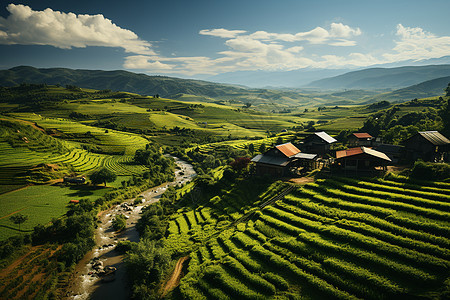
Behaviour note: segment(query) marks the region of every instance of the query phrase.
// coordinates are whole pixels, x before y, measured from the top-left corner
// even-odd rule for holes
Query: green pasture
[[[23,189],[17,190],[0,195],[0,240],[19,234],[18,226],[12,223],[8,218],[15,213],[19,213],[28,216],[28,220],[21,225],[21,230],[25,232],[31,231],[33,227],[39,224],[46,224],[53,218],[61,216],[67,211],[67,206],[70,200],[88,199],[93,201],[112,189],[110,188],[97,187],[87,186],[63,186],[35,185]]]

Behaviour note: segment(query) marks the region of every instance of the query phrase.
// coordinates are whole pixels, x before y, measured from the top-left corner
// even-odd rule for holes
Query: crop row
[[[340,197],[339,194],[333,194],[330,198],[330,193],[326,193],[322,194],[321,191],[314,186],[309,185],[305,185],[301,190],[296,192],[298,194],[302,196],[307,197],[312,200],[320,202],[329,207],[336,207],[355,212],[366,213],[373,216],[385,219],[397,225],[412,229],[426,232],[436,236],[446,237],[450,235],[450,228],[434,223],[424,222],[411,218],[400,217],[396,209],[374,205],[370,201],[361,201],[360,197],[352,198],[350,194],[345,194],[344,197]]]
[[[297,197],[291,194],[285,197],[284,203],[279,203],[280,206],[286,206],[290,205],[296,207],[295,211],[301,210],[323,216],[331,219],[346,220],[351,220],[356,221],[376,227],[401,239],[404,237],[409,238],[415,241],[421,241],[426,243],[426,245],[439,246],[437,249],[439,253],[442,248],[450,248],[450,242],[447,238],[431,235],[433,234],[425,233],[420,230],[415,230],[394,224],[383,218],[380,218],[367,213],[363,213],[336,208],[313,202],[308,199]]]
[[[412,263],[420,264],[425,267],[432,267],[440,270],[444,270],[450,267],[450,263],[444,259],[437,258],[431,255],[402,247],[386,242],[378,238],[375,238],[363,233],[358,233],[355,229],[359,226],[355,224],[347,226],[352,230],[341,228],[333,224],[329,225],[324,225],[320,222],[312,221],[289,212],[272,207],[268,207],[266,212],[280,221],[285,222],[298,228],[302,228],[311,232],[315,232],[325,236],[333,238],[335,240],[353,244],[354,245],[389,257],[393,257]],[[348,220],[345,224],[349,224]]]
[[[324,184],[308,184],[308,187],[314,188],[321,193],[335,197],[338,197],[343,199],[347,199],[354,202],[368,204],[374,206],[378,206],[388,208],[395,210],[401,210],[413,213],[417,215],[432,219],[446,221],[450,221],[450,213],[445,212],[435,209],[421,207],[407,203],[388,200],[376,197],[378,193],[375,193],[371,196],[355,194],[358,190],[358,188],[354,188],[347,186],[341,186],[338,188],[334,188],[327,186]]]
[[[334,180],[342,183],[346,183],[350,185],[366,188],[373,190],[385,192],[389,192],[389,196],[390,195],[394,194],[396,198],[401,199],[407,199],[412,200],[416,202],[420,199],[429,199],[444,202],[444,204],[447,204],[446,208],[450,208],[448,202],[450,199],[450,195],[443,194],[442,191],[436,192],[422,191],[413,189],[409,189],[404,187],[399,187],[382,184],[369,181],[363,181],[354,179],[339,177],[341,178],[334,178]],[[387,193],[382,193],[379,195],[387,195]]]
[[[309,232],[270,216],[263,214],[260,217],[262,221],[283,231],[288,232],[292,235],[296,235],[303,240],[325,251],[338,251],[355,258],[359,259],[363,259],[368,263],[381,265],[405,276],[411,277],[421,281],[428,281],[436,279],[428,273],[412,267],[406,264],[398,263],[390,259],[385,258],[370,251],[353,246],[344,243],[340,244],[333,243],[322,238],[317,234]]]
[[[378,183],[387,186],[391,186],[410,190],[421,191],[435,193],[439,194],[450,195],[450,187],[441,187],[422,185],[411,182],[400,182],[392,180],[380,178],[375,178],[377,179],[369,179],[371,180],[365,179],[371,182]]]
[[[379,198],[383,198],[402,203],[416,205],[414,206],[436,209],[448,212],[450,211],[450,203],[446,202],[450,198],[446,199],[446,195],[442,195],[434,194],[439,200],[433,200],[427,199],[426,194],[419,197],[408,195],[403,194],[398,191],[392,191],[386,192],[379,188],[380,185],[367,182],[358,182],[356,185],[346,184],[347,179],[341,179],[338,181],[329,179],[324,182],[327,186],[334,186],[341,190],[347,191],[351,192],[355,194],[371,196],[375,196]]]

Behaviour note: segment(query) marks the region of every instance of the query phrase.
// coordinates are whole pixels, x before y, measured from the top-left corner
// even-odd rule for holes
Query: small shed
[[[406,151],[406,158],[410,161],[414,161],[420,158],[426,161],[438,162],[443,160],[444,154],[450,151],[450,140],[437,131],[425,131],[423,132],[419,132],[405,141],[404,140],[404,144]]]
[[[255,163],[256,167],[256,175],[263,175],[267,174],[273,176],[284,176],[288,174],[289,169],[291,165],[294,160],[296,154],[300,153],[300,150],[291,143],[281,144],[274,147],[263,154],[256,155],[251,161]]]
[[[348,138],[348,143],[349,147],[368,146],[372,146],[373,144],[372,145],[374,138],[368,133],[352,133]]]
[[[330,150],[331,144],[337,142],[337,140],[332,137],[325,132],[323,131],[321,132],[316,132],[310,135],[303,140],[303,149],[301,149],[305,152],[323,155],[329,152]]]
[[[63,180],[64,183],[68,183],[83,184],[86,182],[86,178],[83,176],[76,176],[74,177],[64,177]]]
[[[357,171],[365,171],[386,170],[387,165],[392,161],[386,154],[376,150],[366,147],[362,146],[344,150],[336,151],[336,155],[335,166],[340,169],[346,170]]]

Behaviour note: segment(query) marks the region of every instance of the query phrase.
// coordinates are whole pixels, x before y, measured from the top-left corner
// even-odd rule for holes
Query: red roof
[[[385,153],[378,151],[363,146],[361,147],[352,148],[344,150],[336,151],[336,159],[352,156],[364,153],[387,161],[391,161],[391,160]]]
[[[293,144],[289,142],[287,143],[279,145],[278,145],[275,147],[287,157],[290,157],[297,154],[301,152],[298,148],[293,145]]]
[[[70,200],[69,203],[79,203],[79,200]]]
[[[355,147],[357,148],[352,148],[344,150],[336,151],[336,156],[337,160],[339,158],[356,155],[358,154],[362,154],[363,152],[362,148],[360,147]]]
[[[366,133],[353,133],[353,135],[357,137],[359,139],[363,139],[372,138],[372,136],[370,134]]]

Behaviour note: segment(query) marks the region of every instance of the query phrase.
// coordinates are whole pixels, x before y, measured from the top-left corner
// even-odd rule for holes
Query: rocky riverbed
[[[177,158],[174,158],[178,167],[175,173],[175,180],[145,191],[138,196],[142,201],[140,204],[134,205],[134,198],[101,213],[100,218],[101,222],[96,230],[96,247],[85,256],[78,264],[76,268],[76,275],[73,281],[67,298],[79,300],[88,299],[129,299],[129,290],[126,280],[126,271],[122,260],[124,256],[115,250],[116,244],[120,241],[128,240],[134,242],[139,241],[139,235],[135,227],[143,207],[150,204],[158,201],[168,186],[186,183],[194,178],[196,174],[191,165]],[[112,221],[117,214],[122,214],[126,216],[127,220],[127,224],[125,229],[119,233],[115,232],[112,226]]]

